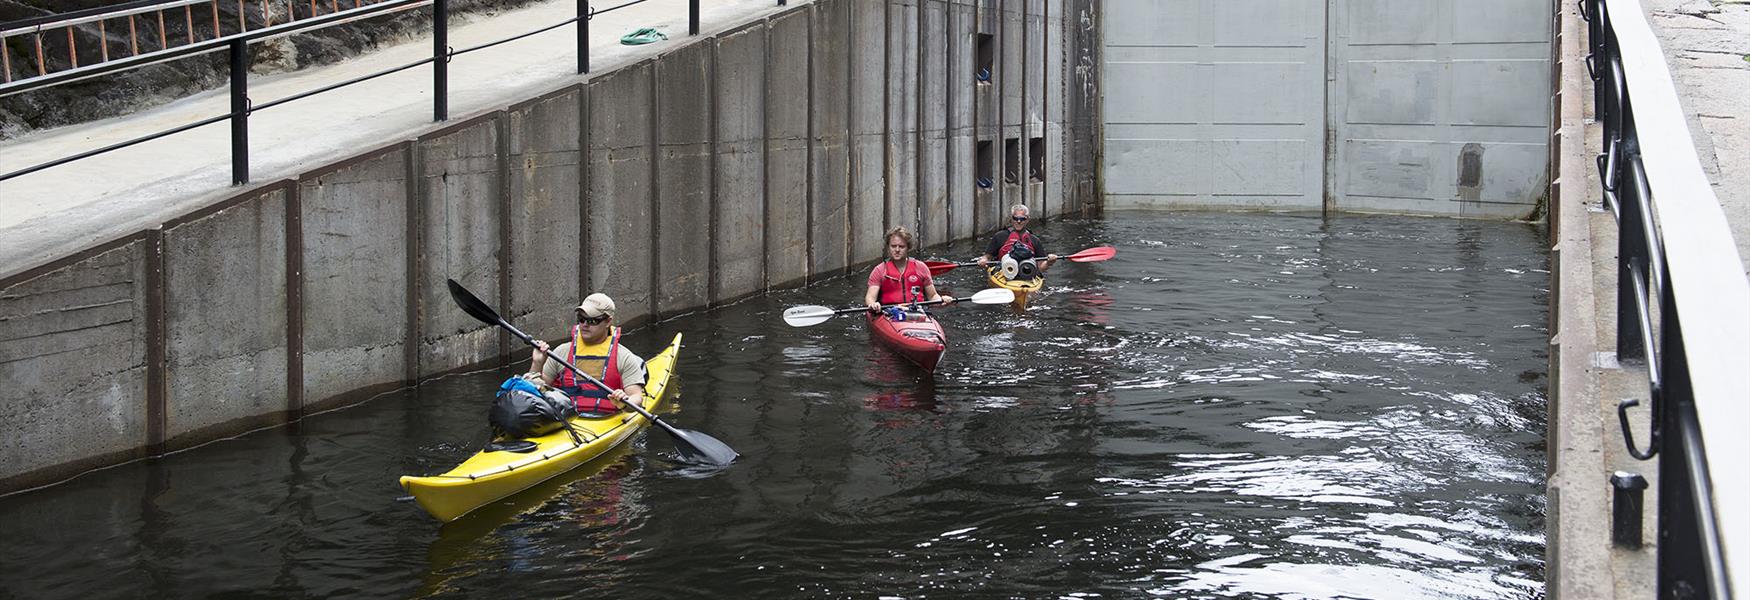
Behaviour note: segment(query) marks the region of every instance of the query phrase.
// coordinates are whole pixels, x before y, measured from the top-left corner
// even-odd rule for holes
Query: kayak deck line
[[[583,444],[574,443],[569,447],[561,449],[550,454],[543,454],[518,463],[508,464],[504,466],[502,470],[493,470],[469,474],[465,476],[443,474],[429,476],[443,478],[475,480],[482,477],[514,471],[519,468],[524,468],[534,464],[539,464],[573,451],[602,438],[607,434],[619,429],[629,420],[629,416],[620,423],[599,436],[587,431],[578,432],[587,438]]]

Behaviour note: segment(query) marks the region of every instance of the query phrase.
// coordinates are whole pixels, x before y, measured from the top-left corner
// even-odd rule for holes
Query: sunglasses
[[[1025,222],[1029,220],[1029,217],[1025,216],[1011,216],[1012,220],[1016,222]]]
[[[579,313],[578,317],[578,321],[583,324],[592,325],[599,325],[608,321],[611,317],[605,314],[597,317],[589,317]]]

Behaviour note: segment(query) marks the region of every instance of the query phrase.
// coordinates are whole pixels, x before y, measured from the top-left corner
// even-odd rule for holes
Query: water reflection
[[[640,451],[622,445],[573,470],[441,526],[427,553],[429,569],[416,596],[473,595],[465,582],[486,573],[541,573],[559,562],[606,565],[632,558],[625,537],[632,528],[626,527],[647,513],[634,476],[644,468],[631,453]]]

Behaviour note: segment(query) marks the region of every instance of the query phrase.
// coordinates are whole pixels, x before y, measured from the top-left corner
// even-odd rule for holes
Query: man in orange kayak
[[[644,360],[620,344],[621,330],[614,324],[615,304],[609,296],[598,292],[588,296],[575,309],[577,323],[572,330],[571,341],[561,344],[553,353],[559,356],[569,358],[572,364],[607,385],[609,389],[602,389],[575,374],[557,362],[548,361],[544,351],[549,348],[545,342],[537,341],[532,357],[531,374],[538,374],[543,382],[556,388],[572,398],[580,414],[614,414],[623,408],[619,405],[629,397],[642,398],[647,377]]]
[[[1011,207],[1011,221],[1006,227],[993,234],[987,246],[985,253],[976,260],[979,266],[988,269],[991,262],[998,261],[1011,257],[1019,264],[1043,255],[1043,261],[1037,261],[1037,273],[1030,273],[1023,267],[1017,267],[1020,273],[1027,274],[1027,278],[1043,275],[1058,258],[1056,254],[1044,254],[1044,244],[1039,238],[1026,229],[1030,216],[1030,210],[1025,204],[1017,204]]]
[[[952,296],[939,296],[928,267],[923,262],[908,256],[915,243],[915,236],[903,227],[896,227],[886,234],[887,258],[876,265],[867,280],[868,285],[865,295],[865,303],[871,311],[879,310],[883,304],[893,304],[943,300],[947,303],[953,302]]]

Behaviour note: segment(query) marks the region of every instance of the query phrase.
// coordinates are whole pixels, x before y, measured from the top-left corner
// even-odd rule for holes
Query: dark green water
[[[566,476],[442,528],[402,495],[398,475],[440,473],[470,453],[481,438],[484,407],[503,374],[458,375],[283,427],[90,474],[56,487],[0,498],[0,597],[386,597],[1057,598],[1062,597],[1513,598],[1542,597],[1547,272],[1543,236],[1534,226],[1430,219],[1213,214],[1115,213],[1102,219],[1056,222],[1038,229],[1059,252],[1112,243],[1120,251],[1112,262],[1059,266],[1024,315],[999,307],[960,307],[939,311],[953,347],[933,380],[870,343],[860,317],[793,330],[778,315],[793,304],[854,305],[863,273],[672,320],[626,337],[647,356],[677,331],[686,332],[672,423],[722,438],[746,456],[726,471],[704,475],[677,468],[666,436],[657,432]],[[940,278],[947,292],[964,295],[985,286],[965,269]],[[972,256],[971,243],[924,256]]]

